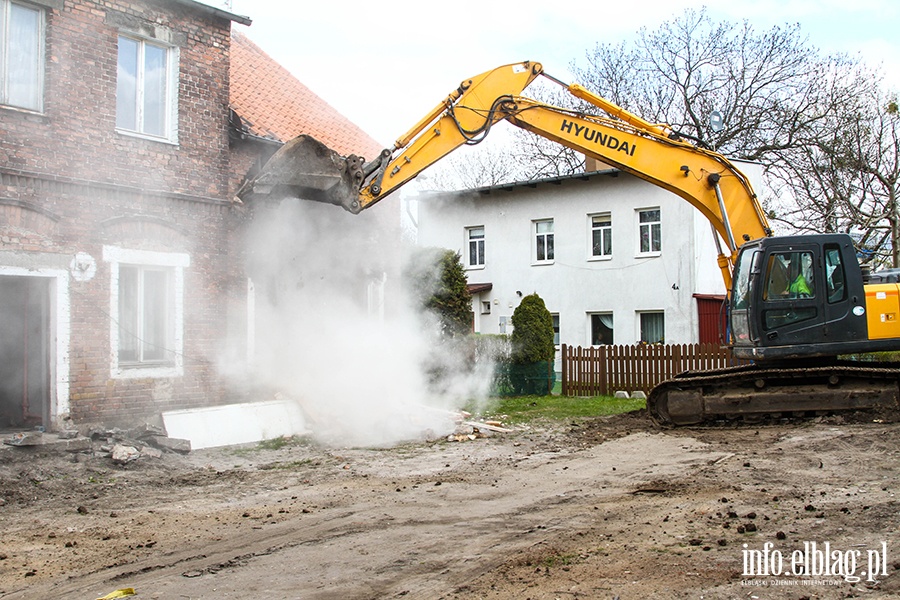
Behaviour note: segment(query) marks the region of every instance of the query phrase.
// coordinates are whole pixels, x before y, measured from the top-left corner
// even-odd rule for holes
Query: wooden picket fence
[[[562,358],[562,396],[581,396],[612,395],[619,391],[648,393],[658,383],[685,371],[707,370],[742,364],[749,361],[734,358],[730,349],[716,344],[622,345],[608,345],[592,347],[573,347],[563,344],[561,352]]]

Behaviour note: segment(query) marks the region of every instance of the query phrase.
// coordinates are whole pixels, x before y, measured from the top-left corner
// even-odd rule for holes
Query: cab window
[[[732,309],[745,309],[749,306],[750,284],[751,274],[754,266],[757,262],[760,252],[756,251],[745,251],[740,254],[735,270],[732,299]]]
[[[788,300],[802,298],[815,298],[815,283],[813,269],[813,257],[811,252],[796,251],[790,252],[774,253],[770,255],[766,271],[766,283],[763,299],[767,301]]]
[[[795,300],[814,298],[816,293],[816,284],[813,268],[813,253],[808,251],[790,251],[770,254],[767,266],[763,300],[772,303],[770,308],[763,311],[764,330],[771,330],[816,318],[817,308],[804,302],[798,306]]]
[[[838,245],[826,245],[824,249],[825,263],[825,273],[827,298],[829,303],[834,303],[846,300],[847,296],[846,281],[844,268],[842,263],[840,251]]]

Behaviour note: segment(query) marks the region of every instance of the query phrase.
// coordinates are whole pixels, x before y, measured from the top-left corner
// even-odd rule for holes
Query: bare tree
[[[459,153],[451,155],[445,160],[435,164],[426,171],[424,180],[429,189],[445,191],[468,189],[491,186],[527,178],[509,144],[493,137],[478,145],[461,148]]]
[[[900,265],[900,209],[898,205],[898,114],[896,101],[891,104],[879,91],[880,77],[857,59],[843,55],[824,55],[810,44],[796,23],[759,32],[748,23],[714,22],[704,10],[689,10],[654,31],[640,29],[633,44],[599,44],[586,54],[586,65],[572,64],[578,83],[649,121],[667,123],[686,138],[734,158],[758,162],[765,168],[765,184],[759,191],[772,219],[784,229],[800,231],[842,231],[852,233],[869,260]],[[515,135],[516,149],[505,151],[503,165],[511,156],[517,166],[494,178],[496,165],[467,162],[454,168],[469,175],[480,173],[479,186],[509,181],[509,175],[529,179],[575,173],[584,169],[583,155],[520,130]],[[598,110],[554,87],[532,90],[531,97],[549,104],[592,114]],[[718,114],[722,127],[712,126],[711,115]]]
[[[778,161],[770,171],[770,184],[786,201],[780,203],[776,218],[792,224],[801,231],[846,232],[854,237],[862,261],[877,267],[885,266],[900,267],[900,138],[900,112],[895,98],[885,95],[877,86],[860,84],[854,106],[834,117],[813,143],[779,153]]]
[[[600,44],[587,55],[587,68],[574,67],[582,84],[648,120],[669,123],[684,136],[732,157],[759,162],[764,166],[770,195],[764,198],[772,217],[790,229],[824,231],[851,230],[853,200],[857,208],[855,219],[872,219],[863,209],[872,204],[861,196],[864,189],[871,199],[872,190],[862,178],[858,160],[849,159],[846,130],[849,117],[867,113],[864,98],[877,90],[878,77],[857,60],[846,56],[824,56],[806,40],[797,24],[757,32],[749,23],[714,23],[704,11],[689,11],[655,31],[640,30],[633,46]],[[865,232],[865,238],[873,244],[881,241],[877,231]],[[721,115],[722,128],[711,126],[713,111]]]
[[[664,24],[656,31],[640,30],[634,47],[599,45],[587,57],[588,67],[575,69],[581,83],[645,119],[668,123],[683,134],[701,144],[742,159],[760,160],[782,149],[801,146],[815,139],[828,118],[854,99],[852,86],[858,79],[855,62],[841,57],[821,57],[801,34],[799,25],[778,27],[759,33],[747,22],[740,24],[713,22],[704,11],[689,10],[676,20]],[[720,112],[724,127],[717,131],[709,124],[712,111]],[[848,73],[852,74],[852,82],[845,79]]]
[[[896,98],[887,97],[875,89],[866,99],[868,103],[863,111],[844,128],[843,142],[833,153],[848,179],[856,183],[843,206],[848,231],[856,234],[865,259],[877,266],[886,265],[896,268],[900,267],[900,113]]]

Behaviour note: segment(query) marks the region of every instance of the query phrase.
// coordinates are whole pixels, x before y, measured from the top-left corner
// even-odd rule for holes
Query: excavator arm
[[[655,387],[648,396],[647,409],[657,423],[668,426],[698,423],[720,419],[757,418],[832,411],[874,410],[893,419],[900,413],[899,372],[895,365],[836,360],[842,354],[896,349],[900,344],[900,328],[896,327],[900,289],[897,284],[865,285],[851,237],[843,234],[823,234],[772,238],[766,217],[746,176],[724,156],[683,140],[667,125],[648,122],[577,85],[567,85],[544,73],[539,63],[524,62],[503,66],[465,81],[394,143],[369,162],[355,155],[342,156],[307,135],[290,140],[238,193],[239,198],[296,197],[336,204],[356,214],[371,206],[462,145],[480,142],[501,119],[673,192],[694,206],[710,221],[719,250],[718,261],[726,287],[733,295],[729,317],[734,336],[730,343],[736,357],[754,360],[754,364],[702,372],[686,372]],[[596,115],[553,106],[522,96],[522,92],[539,76],[547,77],[604,114]],[[818,293],[793,296],[780,292],[769,270],[808,267]],[[736,264],[738,275],[732,288],[732,273]]]
[[[719,247],[719,264],[727,290],[731,288],[731,275],[739,246],[746,241],[771,235],[767,220],[748,179],[725,157],[682,140],[666,125],[652,124],[577,85],[567,85],[543,73],[542,65],[528,61],[499,67],[466,80],[378,157],[368,162],[354,155],[344,158],[309,136],[299,136],[280,149],[254,179],[247,181],[237,195],[242,198],[264,195],[292,196],[340,205],[354,214],[368,208],[459,147],[481,141],[498,121],[504,120],[675,193],[697,208],[710,222],[717,235],[727,246],[727,252]],[[568,92],[603,111],[607,116],[597,116],[549,105],[520,95],[541,74],[566,88]]]

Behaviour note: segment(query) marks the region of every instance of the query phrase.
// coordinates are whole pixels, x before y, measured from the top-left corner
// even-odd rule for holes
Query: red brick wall
[[[44,114],[39,116],[4,109],[0,122],[0,164],[35,171],[204,196],[226,198],[229,169],[227,147],[229,22],[169,2],[94,2],[86,0],[66,1],[62,11],[47,10],[47,49]],[[170,31],[180,49],[179,140],[178,146],[116,133],[115,124],[116,102],[117,40],[121,23],[136,27],[146,24]]]
[[[97,262],[97,273],[90,281],[69,280],[71,323],[69,360],[70,410],[75,423],[134,424],[170,409],[217,404],[229,400],[227,386],[215,367],[224,342],[224,316],[229,310],[226,290],[241,280],[241,270],[230,255],[228,232],[235,229],[242,215],[231,208],[230,154],[227,135],[229,22],[179,4],[158,0],[138,2],[66,0],[62,10],[47,10],[44,114],[0,108],[0,252],[24,253],[39,265],[55,255],[61,261],[77,252],[88,252]],[[115,379],[110,376],[110,266],[102,260],[104,244],[132,249],[189,253],[191,262],[185,273],[184,376],[163,379]],[[167,28],[180,45],[179,133],[177,145],[122,135],[115,130],[118,23]]]

